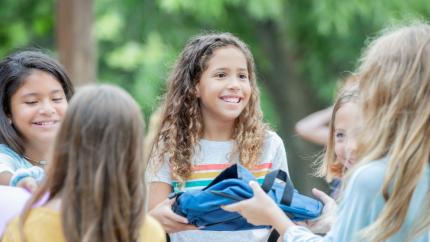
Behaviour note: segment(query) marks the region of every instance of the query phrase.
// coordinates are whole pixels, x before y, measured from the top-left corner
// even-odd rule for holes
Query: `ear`
[[[195,87],[196,91],[196,97],[199,98],[200,98],[200,83],[201,82],[197,83]]]

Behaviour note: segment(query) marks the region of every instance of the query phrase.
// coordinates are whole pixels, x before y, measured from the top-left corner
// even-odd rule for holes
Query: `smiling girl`
[[[174,213],[171,209],[172,200],[167,199],[169,192],[181,190],[201,189],[210,183],[222,170],[235,163],[241,163],[250,169],[257,179],[262,179],[271,169],[282,169],[287,171],[287,161],[283,142],[277,134],[271,131],[263,121],[259,101],[259,91],[257,87],[252,54],[244,43],[229,33],[203,35],[190,40],[183,50],[171,75],[163,109],[160,128],[150,157],[153,170],[151,179],[149,207],[151,215],[160,221],[171,237],[171,241],[266,241],[269,230],[231,231],[199,231],[184,218]]]
[[[35,51],[25,51],[13,54],[5,58],[0,64],[0,181],[0,185],[20,186],[30,190],[34,190],[37,181],[43,177],[43,168],[48,159],[50,148],[54,141],[57,130],[64,115],[68,101],[71,97],[74,90],[70,80],[60,64],[46,55]]]

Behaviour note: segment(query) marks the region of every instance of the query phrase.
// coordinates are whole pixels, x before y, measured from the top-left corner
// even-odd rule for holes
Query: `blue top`
[[[337,221],[325,237],[315,235],[305,228],[300,226],[293,226],[286,230],[284,237],[284,241],[304,241],[311,242],[323,241],[327,242],[330,241],[343,242],[360,241],[359,236],[359,231],[373,223],[377,218],[381,212],[385,204],[381,191],[383,184],[385,172],[387,165],[387,159],[377,160],[361,167],[353,174],[340,203]],[[427,164],[414,192],[406,218],[400,230],[389,238],[386,242],[401,242],[406,241],[409,233],[413,232],[417,222],[422,218],[429,190],[430,170]],[[426,242],[430,241],[430,228],[411,241],[418,242]]]
[[[22,155],[20,155],[6,145],[4,144],[0,144],[0,173],[5,172],[15,173],[18,169],[23,168],[29,168],[33,166],[30,162],[25,159]]]

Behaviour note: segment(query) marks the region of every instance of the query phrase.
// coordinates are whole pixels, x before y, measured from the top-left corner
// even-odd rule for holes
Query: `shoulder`
[[[26,222],[26,229],[28,228],[27,227],[31,229],[36,229],[51,228],[48,230],[55,229],[61,229],[61,225],[60,216],[59,212],[49,208],[43,207],[38,207],[40,208],[35,208],[31,211],[29,216]]]
[[[149,215],[146,215],[145,218],[141,231],[141,240],[144,241],[150,241],[159,242],[164,241],[166,240],[165,235],[165,233],[160,223]]]
[[[269,130],[267,130],[265,134],[265,138],[264,141],[265,145],[277,146],[283,146],[284,144],[283,140],[282,139],[276,132]]]
[[[13,158],[17,159],[21,157],[12,149],[7,145],[5,144],[0,144],[0,155],[6,155]]]
[[[387,159],[382,159],[380,160],[376,160],[357,168],[353,173],[350,180],[350,186],[353,187],[354,191],[359,191],[363,192],[362,195],[367,195],[372,196],[380,192],[380,188],[382,187],[384,180],[384,176],[387,165]]]
[[[29,215],[25,222],[25,226],[24,230],[25,236],[35,242],[50,241],[56,241],[60,242],[64,241],[64,237],[62,233],[62,230],[59,213],[53,210],[41,207],[32,210]],[[5,241],[18,241],[17,239],[19,235],[19,217],[15,217],[9,225],[5,233]]]

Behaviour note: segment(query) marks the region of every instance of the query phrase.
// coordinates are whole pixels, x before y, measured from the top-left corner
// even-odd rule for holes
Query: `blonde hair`
[[[358,90],[354,89],[345,89],[339,96],[335,102],[331,116],[331,119],[329,123],[329,138],[327,144],[326,149],[321,159],[317,161],[317,167],[316,176],[321,177],[325,177],[327,182],[332,182],[334,178],[341,178],[345,172],[346,168],[342,162],[338,160],[335,151],[335,127],[336,113],[341,107],[347,103],[358,103]]]
[[[398,232],[405,220],[414,191],[425,167],[429,163],[430,151],[430,109],[428,105],[430,101],[430,24],[422,23],[398,28],[384,32],[382,36],[370,43],[362,58],[358,69],[361,113],[364,129],[360,138],[357,152],[362,164],[384,157],[389,157],[382,190],[385,205],[375,222],[362,231],[363,237],[370,241],[383,241]],[[418,234],[430,226],[430,211],[427,203],[426,211],[422,211],[422,222],[413,234]]]
[[[236,121],[233,136],[235,147],[231,155],[237,154],[241,163],[248,167],[252,167],[256,164],[258,157],[261,152],[266,131],[268,127],[263,121],[259,98],[259,90],[256,82],[254,60],[251,53],[246,44],[230,33],[215,33],[197,36],[188,42],[180,55],[168,81],[168,88],[164,100],[161,122],[151,154],[151,161],[159,166],[167,160],[174,176],[181,184],[191,175],[192,167],[192,159],[197,144],[203,133],[202,115],[200,105],[196,93],[196,86],[207,66],[215,50],[225,47],[232,46],[239,49],[246,56],[249,80],[251,88],[251,96],[249,102]]]
[[[57,198],[61,198],[61,222],[65,239],[69,242],[81,241],[83,242],[138,241],[140,228],[144,218],[145,198],[143,148],[143,138],[144,126],[142,116],[139,107],[132,97],[120,88],[107,85],[82,87],[72,99],[61,125],[54,149],[53,158],[48,167],[46,179],[27,204],[21,217],[20,222],[21,235],[25,239],[23,229],[26,220],[34,204],[49,192],[50,197],[48,201]]]

